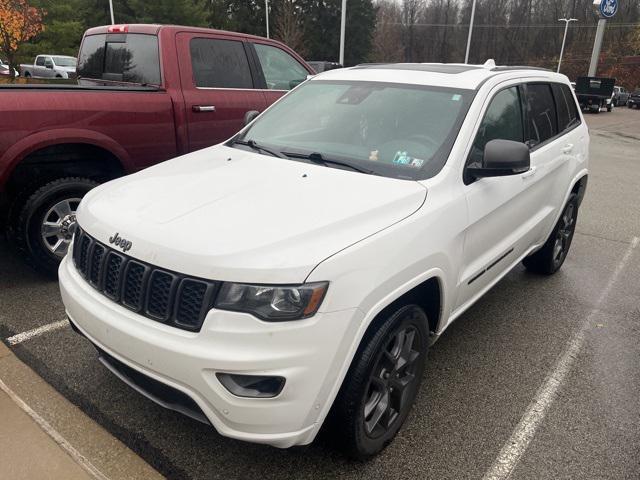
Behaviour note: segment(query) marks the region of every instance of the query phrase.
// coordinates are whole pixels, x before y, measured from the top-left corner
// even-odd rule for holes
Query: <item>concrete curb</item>
[[[56,466],[56,471],[48,471],[47,478],[92,478],[101,480],[110,479],[159,479],[164,478],[125,445],[72,404],[17,358],[5,344],[0,341],[0,400],[5,406],[3,413],[8,413],[17,420],[0,424],[0,446],[4,442],[12,446],[14,451],[23,453],[4,460],[0,466],[0,477],[15,478],[41,478],[44,458],[34,458],[46,450],[48,465]],[[35,451],[33,445],[40,445]]]

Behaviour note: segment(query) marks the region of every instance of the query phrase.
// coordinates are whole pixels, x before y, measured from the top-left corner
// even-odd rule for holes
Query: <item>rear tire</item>
[[[365,334],[334,404],[328,421],[335,440],[347,455],[356,459],[366,459],[382,451],[393,439],[402,426],[418,393],[424,370],[428,341],[428,319],[423,309],[415,305],[406,305],[377,320],[377,324]]]
[[[10,213],[8,233],[10,241],[31,266],[53,277],[57,274],[58,265],[66,253],[70,241],[75,228],[75,212],[82,197],[99,183],[87,178],[75,177],[67,177],[52,181],[42,186],[29,195],[27,194],[16,200]]]
[[[577,220],[578,210],[578,195],[572,192],[559,218],[550,235],[541,249],[522,260],[527,270],[532,272],[546,275],[550,275],[558,271],[564,262],[569,251],[574,233]]]

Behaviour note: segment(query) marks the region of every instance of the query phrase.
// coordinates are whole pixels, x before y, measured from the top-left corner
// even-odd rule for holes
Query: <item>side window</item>
[[[558,115],[558,130],[561,132],[569,128],[574,125],[578,117],[573,97],[566,86],[561,84],[553,83],[552,88]]]
[[[558,128],[560,132],[564,131],[570,125],[569,107],[568,103],[561,89],[560,85],[555,83],[551,85],[556,107],[557,112],[557,116]]]
[[[529,112],[528,121],[528,140],[530,147],[544,142],[558,133],[557,116],[554,103],[549,84],[528,84],[526,87],[526,94]]]
[[[504,89],[494,96],[487,109],[479,128],[471,150],[470,157],[468,163],[480,163],[483,157],[485,145],[491,140],[498,139],[510,140],[523,142],[523,133],[522,110],[518,87],[515,86]]]
[[[569,110],[569,114],[570,124],[580,123],[580,117],[578,112],[578,108],[572,91],[569,86],[565,85],[566,84],[561,84],[561,89],[567,102]]]
[[[44,66],[45,62],[44,59],[45,58],[41,56],[36,58],[36,65],[39,66]]]
[[[53,67],[53,62],[51,58],[52,57],[45,57],[45,59],[44,63],[46,67]]]
[[[265,79],[268,88],[276,90],[288,90],[293,88],[305,80],[309,72],[294,58],[286,52],[276,47],[260,44],[254,44],[255,48]]]
[[[243,43],[239,41],[199,38],[193,38],[190,43],[190,51],[194,80],[197,87],[231,88],[248,89],[253,89],[253,82],[248,60]]]

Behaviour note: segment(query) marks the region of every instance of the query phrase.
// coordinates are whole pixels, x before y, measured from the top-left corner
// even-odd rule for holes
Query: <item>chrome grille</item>
[[[99,242],[78,227],[74,240],[73,259],[76,268],[92,287],[117,303],[148,318],[186,330],[199,331],[207,313],[212,307],[220,282],[201,279],[162,269],[134,259],[115,250]]]

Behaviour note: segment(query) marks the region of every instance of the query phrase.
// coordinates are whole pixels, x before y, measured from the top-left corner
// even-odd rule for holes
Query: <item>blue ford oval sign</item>
[[[601,0],[599,6],[599,12],[603,18],[610,18],[614,16],[617,12],[618,8],[618,0]]]

